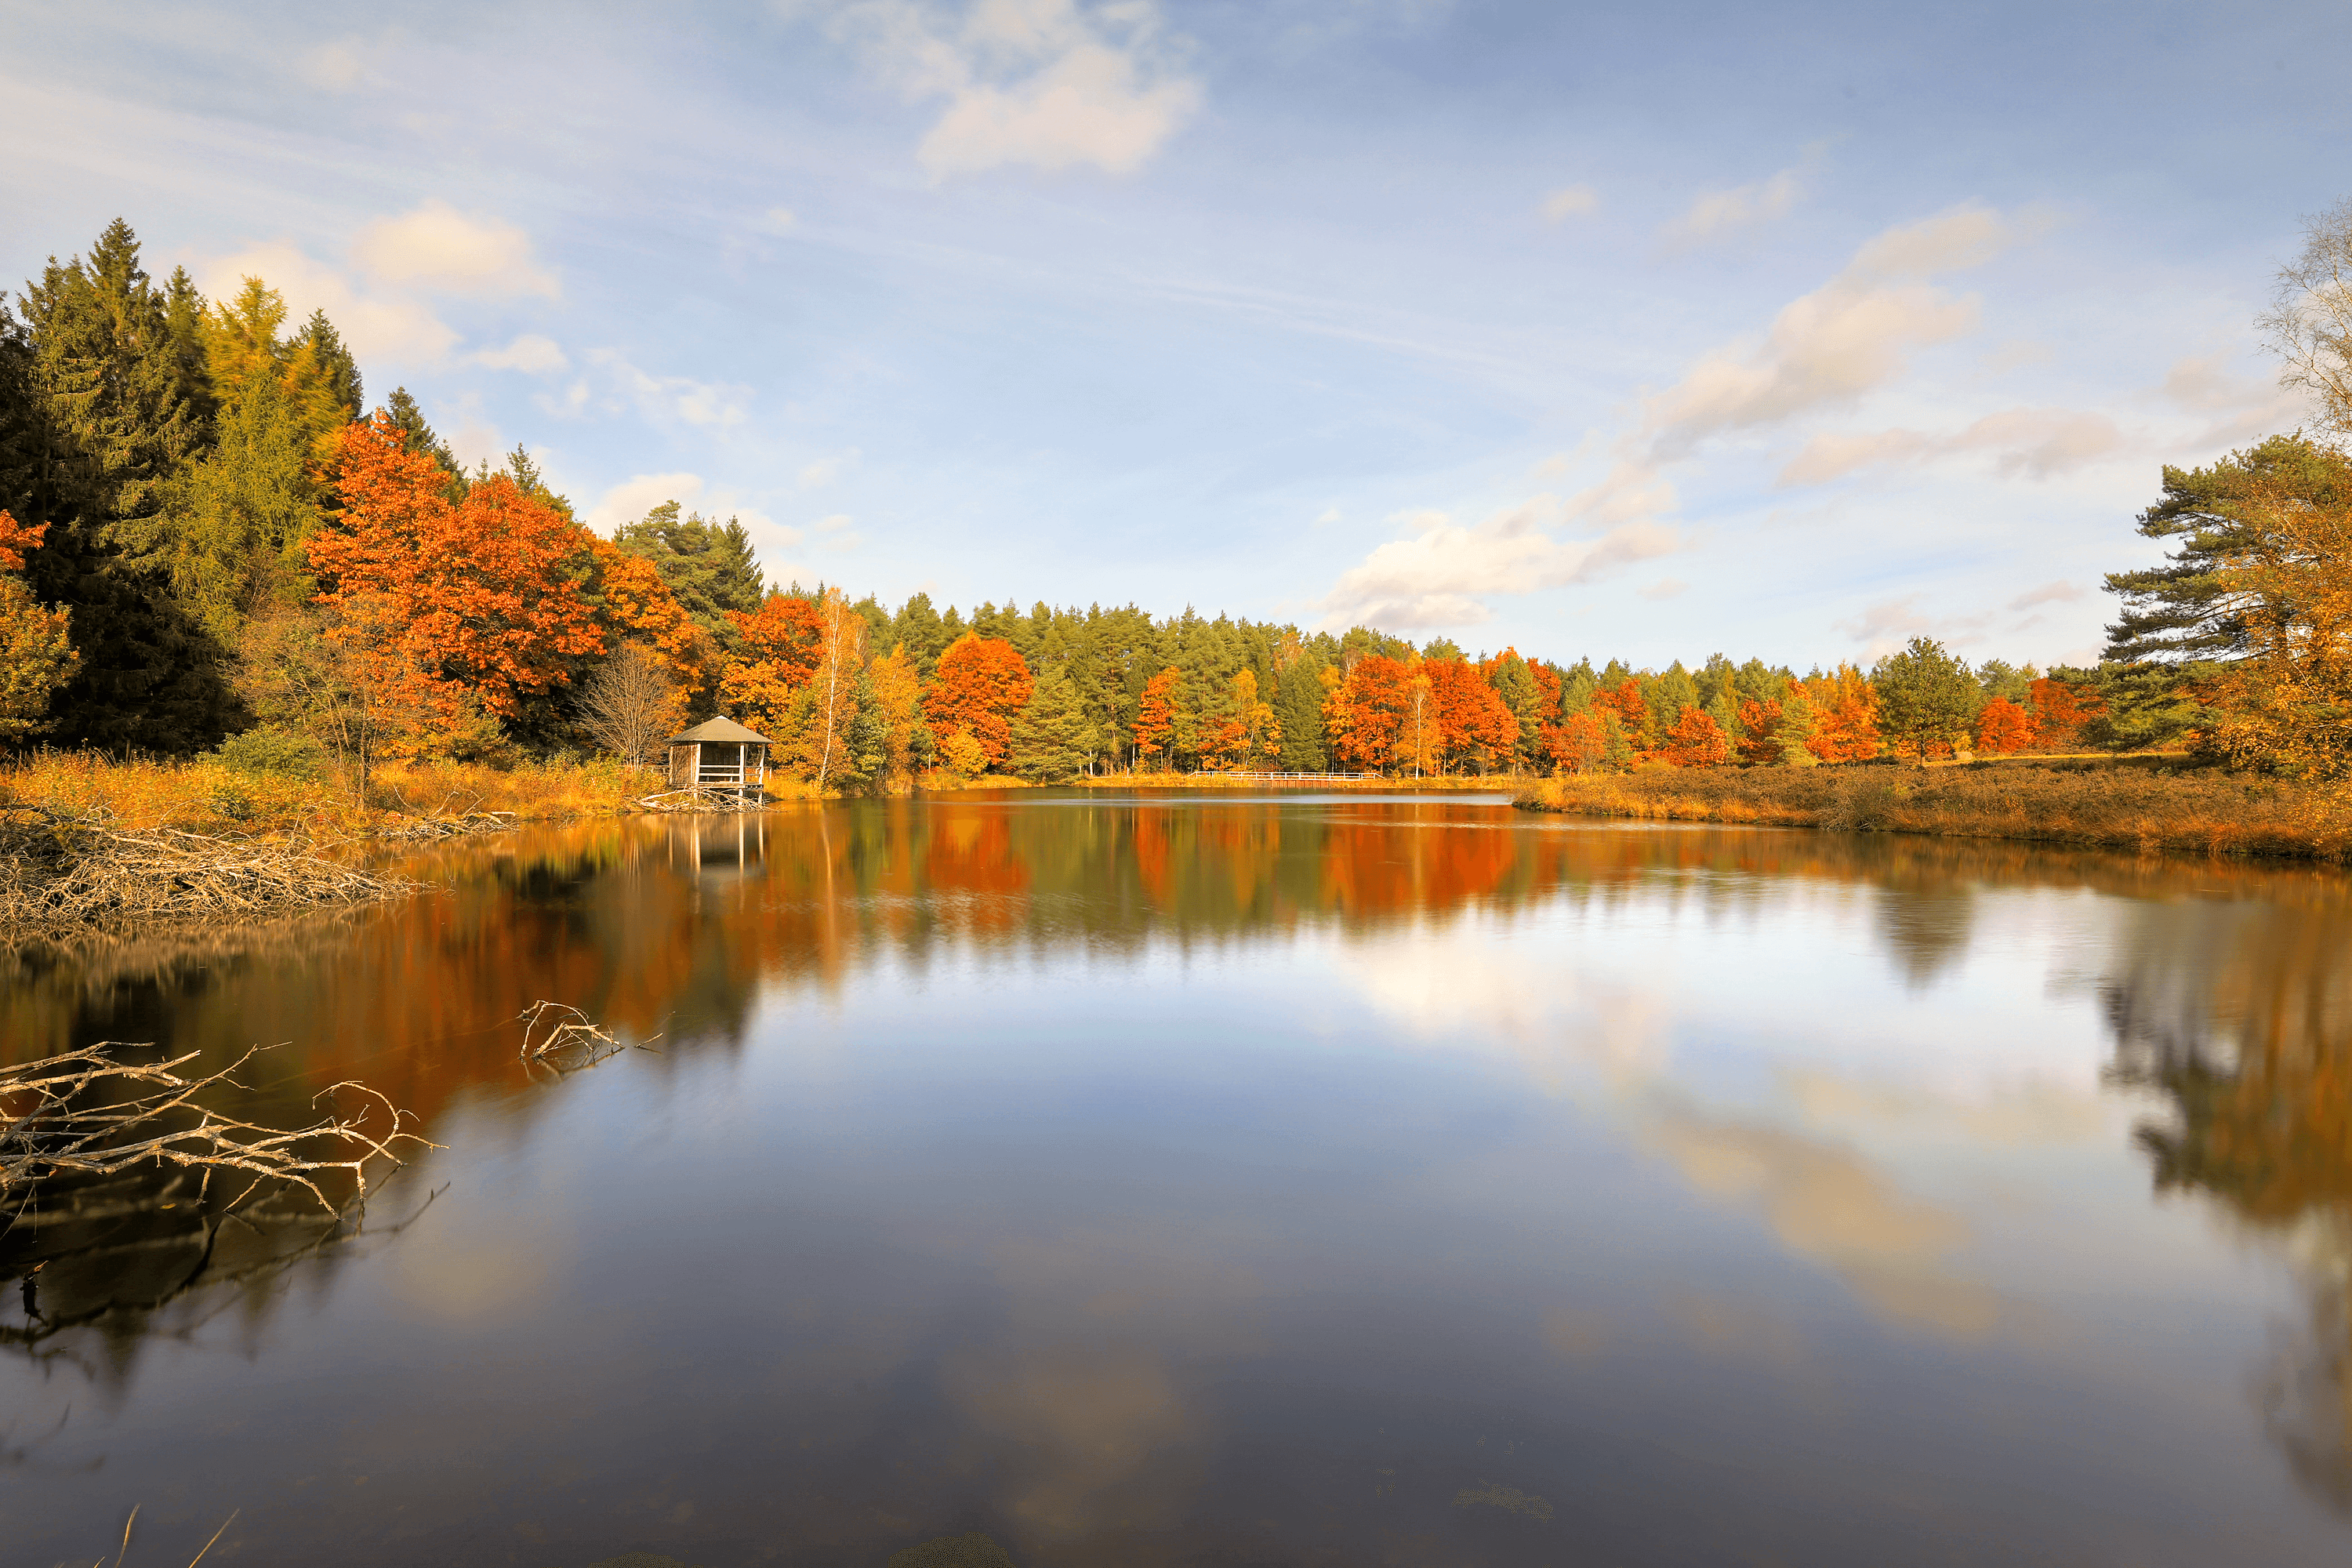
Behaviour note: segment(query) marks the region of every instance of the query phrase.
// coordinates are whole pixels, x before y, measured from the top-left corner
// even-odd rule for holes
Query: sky
[[[469,461],[525,445],[586,520],[607,531],[666,500],[746,523],[772,578],[948,603],[1121,604],[1392,633],[1563,659],[1864,661],[1923,633],[1974,660],[2088,662],[2114,610],[2101,574],[2158,559],[2134,527],[2169,464],[2197,466],[2309,416],[2278,384],[2253,323],[2311,216],[2352,195],[2352,26],[2341,4],[1622,5],[1413,0],[780,0],[762,5],[438,5],[391,8],[13,4],[1,13],[0,279],[10,286],[128,218],[156,275],[182,264],[215,296],[249,273],[335,321],[359,355],[372,405],[402,384]]]

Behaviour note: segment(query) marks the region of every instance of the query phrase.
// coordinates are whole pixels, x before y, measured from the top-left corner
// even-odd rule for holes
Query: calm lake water
[[[105,1038],[256,1058],[242,1109],[294,1124],[323,1085],[356,1077],[420,1114],[434,1142],[340,1240],[292,1223],[227,1224],[184,1182],[113,1187],[0,1256],[0,1561],[110,1562],[126,1512],[142,1508],[128,1566],[181,1564],[236,1510],[209,1563],[576,1567],[636,1550],[701,1564],[880,1565],[927,1537],[985,1530],[1024,1564],[2344,1563],[2352,1554],[2352,886],[2333,873],[1871,836],[1615,826],[1516,814],[1496,798],[1075,796],[1024,793],[540,831],[452,845],[413,863],[436,891],[355,915],[16,959],[0,969],[0,1049],[18,1060]],[[523,1067],[517,1014],[541,997],[571,1004],[642,1049],[562,1077]]]

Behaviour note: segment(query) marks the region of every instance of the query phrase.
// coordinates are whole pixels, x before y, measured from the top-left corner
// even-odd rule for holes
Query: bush
[[[272,726],[264,726],[227,738],[215,753],[224,765],[242,773],[279,776],[310,780],[323,776],[327,761],[324,749],[315,739]]]

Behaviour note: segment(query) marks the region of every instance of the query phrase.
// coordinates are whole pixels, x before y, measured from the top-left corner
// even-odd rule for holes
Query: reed
[[[2352,820],[2343,795],[2281,780],[2174,765],[2163,760],[2126,759],[2123,762],[1971,764],[1928,769],[1879,765],[1804,768],[1644,769],[1629,774],[1562,776],[1543,781],[1515,801],[1523,809],[1602,817],[1816,827],[1839,831],[1883,831],[2228,855],[2275,856],[2341,862],[2352,857]]]

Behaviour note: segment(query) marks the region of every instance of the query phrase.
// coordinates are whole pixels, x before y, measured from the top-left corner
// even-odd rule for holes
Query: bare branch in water
[[[579,1008],[544,999],[534,1002],[518,1019],[526,1026],[520,1058],[529,1066],[544,1066],[559,1075],[592,1067],[632,1047],[591,1023]],[[636,1044],[634,1048],[652,1050],[649,1041]]]
[[[174,1070],[197,1057],[196,1051],[152,1066],[117,1060],[109,1051],[126,1047],[107,1042],[0,1070],[0,1202],[15,1202],[19,1212],[41,1184],[62,1177],[110,1175],[146,1161],[204,1172],[238,1172],[251,1176],[247,1191],[270,1180],[305,1188],[330,1214],[338,1210],[313,1179],[331,1171],[347,1173],[359,1194],[367,1191],[370,1161],[402,1164],[394,1148],[404,1142],[436,1148],[401,1124],[415,1120],[361,1084],[341,1082],[314,1096],[313,1106],[348,1088],[384,1107],[391,1125],[379,1134],[368,1128],[371,1106],[289,1131],[234,1118],[198,1102],[198,1095],[217,1086],[244,1089],[232,1075],[264,1047],[252,1047],[221,1071],[190,1080]],[[93,1100],[134,1086],[147,1091],[100,1104]]]

